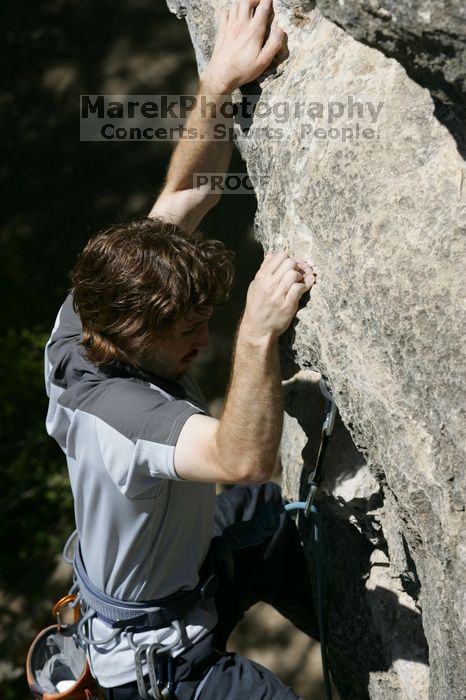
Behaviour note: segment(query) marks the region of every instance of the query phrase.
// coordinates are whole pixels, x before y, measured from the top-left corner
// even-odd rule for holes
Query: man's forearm
[[[185,127],[186,137],[179,141],[173,153],[167,173],[164,189],[170,193],[193,188],[193,173],[227,173],[231,157],[233,145],[232,137],[233,129],[232,104],[228,86],[209,80],[208,76],[201,75],[197,97],[196,104],[189,114]],[[188,138],[191,134],[195,138]]]
[[[197,104],[190,114],[185,125],[185,137],[177,144],[168,169],[165,184],[149,214],[179,224],[188,232],[192,232],[209,209],[219,201],[222,190],[217,187],[217,178],[213,189],[209,179],[200,187],[193,179],[193,173],[212,173],[216,175],[227,173],[232,152],[233,117],[219,114],[219,108],[222,104],[231,107],[229,97],[233,90],[258,78],[270,64],[282,45],[285,32],[275,25],[266,39],[272,2],[268,0],[250,0],[241,4],[235,3],[220,12],[213,52],[200,81]],[[204,102],[212,102],[216,109],[217,115],[203,114]]]
[[[195,173],[204,174],[208,173],[223,174],[228,171],[233,145],[232,139],[233,119],[231,115],[231,105],[228,86],[224,83],[211,80],[204,73],[201,78],[196,103],[189,115],[185,127],[185,135],[178,143],[171,158],[164,186],[158,196],[149,216],[163,218],[180,225],[188,232],[192,232],[210,209],[220,200],[221,192],[217,185],[212,190],[210,178],[194,178]],[[223,115],[221,109],[224,105],[226,109]]]
[[[295,261],[283,251],[277,254],[267,254],[248,290],[245,310],[238,332],[231,380],[224,411],[216,428],[214,458],[222,467],[227,477],[237,481],[264,481],[270,478],[276,458],[283,428],[283,400],[278,345],[278,338],[286,330],[297,311],[300,299],[314,284],[315,276],[311,266],[305,260]]]
[[[219,463],[226,469],[230,468],[237,480],[262,482],[270,478],[275,462],[281,438],[283,423],[283,399],[277,338],[266,337],[257,339],[252,337],[244,326],[240,326],[237,338],[230,384],[224,410],[220,419],[217,432],[217,446]]]

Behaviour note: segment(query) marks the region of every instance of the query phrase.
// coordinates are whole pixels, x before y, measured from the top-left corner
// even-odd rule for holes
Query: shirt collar
[[[179,382],[166,379],[142,369],[137,368],[133,366],[118,362],[114,362],[106,367],[102,368],[107,375],[113,377],[134,378],[141,379],[157,386],[167,393],[181,399],[186,399],[186,390]]]

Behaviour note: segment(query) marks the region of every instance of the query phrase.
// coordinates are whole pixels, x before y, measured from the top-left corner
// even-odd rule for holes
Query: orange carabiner
[[[55,604],[52,609],[52,614],[57,620],[58,629],[59,631],[62,625],[61,620],[61,609],[64,607],[69,605],[76,599],[76,595],[66,595],[59,600]],[[74,623],[78,622],[80,615],[80,607],[81,606],[77,605],[73,610],[73,615]]]

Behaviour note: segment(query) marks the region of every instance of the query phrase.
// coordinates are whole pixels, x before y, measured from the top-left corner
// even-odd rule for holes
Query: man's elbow
[[[256,449],[254,445],[234,446],[230,439],[226,440],[220,421],[217,425],[210,446],[210,457],[213,463],[221,465],[227,483],[264,483],[270,479],[276,464],[276,454],[268,454],[264,455],[260,449]]]
[[[207,210],[209,210],[216,206],[220,202],[221,196],[221,192],[213,191],[207,191],[209,192],[202,193],[200,199],[200,205]]]
[[[237,467],[237,473],[238,483],[248,483],[257,484],[264,483],[270,480],[274,469],[275,463],[273,462],[266,462],[263,460],[258,461],[256,460],[251,460],[250,462],[246,461],[241,463],[241,465]]]
[[[220,187],[210,183],[200,184],[196,182],[196,174],[193,177],[193,185],[191,188],[177,192],[171,193],[182,199],[185,207],[189,209],[195,207],[201,208],[205,210],[212,208],[220,201],[222,193]]]
[[[181,225],[188,229],[193,230],[207,213],[211,209],[220,201],[221,196],[221,192],[213,192],[204,188],[198,189],[194,188],[182,190],[172,190],[167,186],[159,196],[157,200],[149,214],[150,217],[157,217],[165,219],[175,224]]]

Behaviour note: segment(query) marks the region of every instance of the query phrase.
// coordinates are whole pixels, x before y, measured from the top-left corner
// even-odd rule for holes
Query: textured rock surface
[[[286,491],[294,497],[302,493],[318,442],[322,404],[312,367],[324,372],[331,381],[341,416],[328,457],[327,478],[318,502],[324,519],[328,573],[329,630],[332,671],[343,698],[459,700],[464,697],[464,678],[466,544],[464,538],[464,416],[461,399],[464,395],[464,314],[463,273],[466,172],[452,135],[438,120],[430,88],[438,100],[442,89],[452,103],[460,91],[459,61],[461,38],[454,2],[438,13],[432,3],[393,3],[361,2],[318,2],[327,16],[339,22],[361,41],[330,22],[311,3],[282,0],[275,3],[276,14],[288,34],[289,57],[248,91],[261,93],[249,130],[236,126],[239,145],[257,192],[256,234],[266,249],[287,248],[292,254],[312,258],[320,277],[309,304],[299,312],[297,321],[282,340],[287,414],[283,442]],[[212,49],[215,14],[226,2],[190,0],[186,17],[201,70]],[[317,104],[311,116],[280,120],[280,104],[301,101]],[[410,45],[400,65],[401,52],[389,49],[394,35],[398,46]],[[373,137],[361,136],[362,128],[374,128]],[[343,129],[354,130],[345,139]],[[436,53],[435,67],[429,57]]]
[[[405,68],[412,79],[430,90],[436,104],[436,115],[449,129],[456,139],[464,155],[466,147],[465,133],[466,103],[466,6],[463,0],[415,0],[411,2],[400,2],[396,0],[360,0],[356,2],[341,0],[317,0],[317,5],[324,15],[342,27],[358,40],[379,49],[388,56],[396,58]],[[299,5],[315,5],[315,3],[304,2]]]

